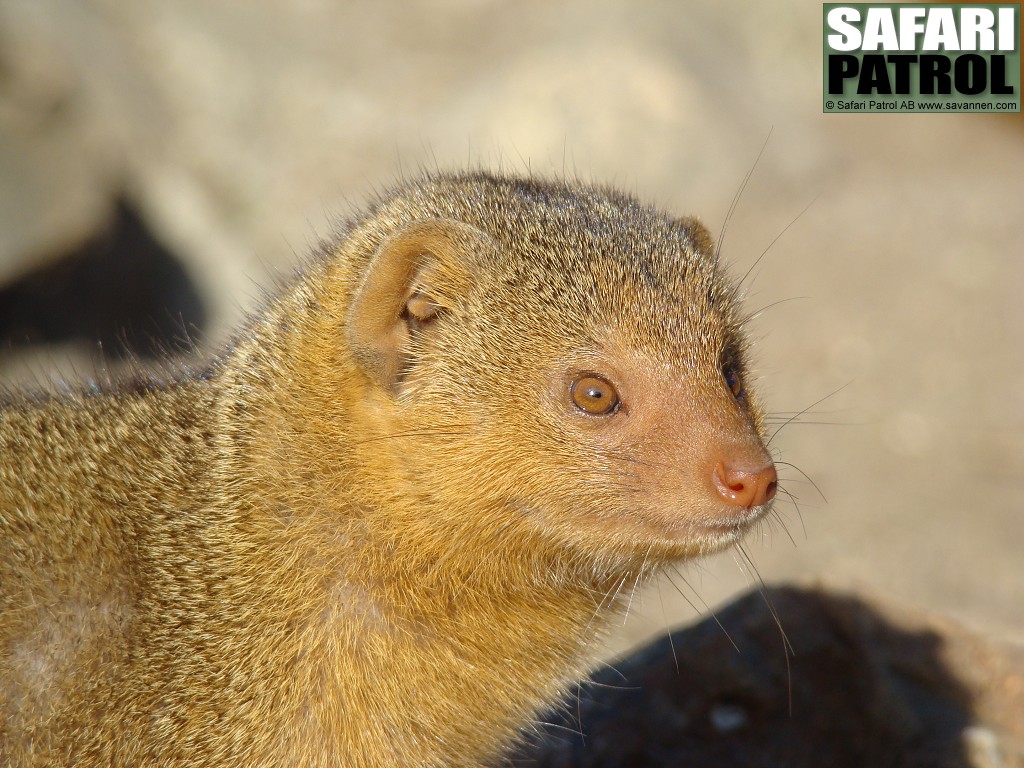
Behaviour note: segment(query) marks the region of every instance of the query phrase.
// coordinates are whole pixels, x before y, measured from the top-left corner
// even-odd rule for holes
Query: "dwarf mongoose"
[[[385,193],[259,310],[210,366],[59,394],[7,395],[0,420],[0,764],[19,766],[301,766],[470,765],[495,760],[542,708],[554,702],[593,662],[594,637],[629,589],[666,563],[722,549],[771,508],[776,472],[764,444],[762,419],[745,381],[742,318],[706,231],[695,219],[671,217],[622,193],[575,183],[469,173],[432,176]]]

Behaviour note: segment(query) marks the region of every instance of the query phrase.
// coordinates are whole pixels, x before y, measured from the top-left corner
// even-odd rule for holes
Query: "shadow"
[[[792,646],[791,658],[784,651],[784,639],[763,595],[753,591],[720,611],[714,618],[659,639],[609,668],[602,670],[541,727],[510,759],[509,765],[557,767],[612,766],[661,766],[771,768],[883,768],[892,767],[967,768],[971,765],[962,742],[962,730],[973,722],[971,694],[942,664],[942,638],[930,632],[912,634],[895,628],[866,604],[853,598],[792,587],[766,591]]]
[[[115,359],[127,356],[151,359],[190,349],[207,321],[207,314],[192,279],[172,253],[159,242],[140,217],[121,200],[107,229],[68,253],[0,288],[0,353],[19,346],[79,342],[93,350],[100,344],[104,355]]]

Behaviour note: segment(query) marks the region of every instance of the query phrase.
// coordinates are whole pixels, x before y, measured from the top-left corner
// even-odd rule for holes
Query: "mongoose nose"
[[[771,464],[758,470],[730,467],[724,461],[717,464],[714,473],[714,483],[720,495],[727,503],[740,507],[748,508],[764,504],[774,497],[777,489],[777,475],[775,467]]]

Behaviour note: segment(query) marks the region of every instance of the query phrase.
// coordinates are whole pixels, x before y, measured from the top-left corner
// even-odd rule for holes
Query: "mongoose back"
[[[777,481],[758,410],[745,384],[745,348],[735,296],[703,227],[695,219],[671,217],[613,190],[576,184],[470,173],[432,176],[387,192],[272,297],[209,367],[56,395],[9,396],[0,410],[0,756],[2,765],[299,766],[474,765],[492,761],[593,663],[594,637],[630,589],[664,564],[722,549],[770,509]]]

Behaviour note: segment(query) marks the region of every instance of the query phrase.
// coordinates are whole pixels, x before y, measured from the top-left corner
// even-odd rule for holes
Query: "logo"
[[[853,3],[823,5],[823,111],[828,113],[871,112],[1019,112],[1021,104],[1020,4],[979,4],[927,5]]]

